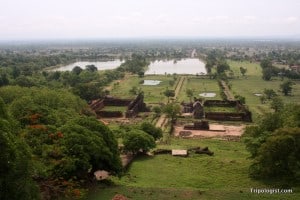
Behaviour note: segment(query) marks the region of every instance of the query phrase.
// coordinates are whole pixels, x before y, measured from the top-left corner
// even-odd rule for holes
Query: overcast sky
[[[300,35],[300,0],[0,0],[0,40],[29,39],[62,39],[67,38],[74,39],[78,38],[83,39],[105,38],[166,37],[213,37],[258,36],[279,36]]]

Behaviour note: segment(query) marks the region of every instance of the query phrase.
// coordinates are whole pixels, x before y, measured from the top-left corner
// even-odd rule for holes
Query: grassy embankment
[[[278,188],[279,186],[274,181],[268,184],[254,180],[248,177],[248,169],[250,162],[247,158],[249,155],[245,149],[244,143],[238,142],[231,142],[212,139],[194,139],[190,140],[184,139],[171,139],[171,145],[159,145],[158,148],[179,149],[186,149],[190,147],[201,146],[201,147],[208,146],[210,150],[214,151],[215,155],[212,156],[193,154],[186,158],[178,157],[173,157],[170,155],[159,155],[152,157],[141,157],[136,159],[132,164],[125,175],[121,179],[115,178],[112,179],[114,185],[109,187],[99,187],[91,194],[89,199],[94,200],[110,200],[116,194],[122,194],[130,199],[139,200],[152,200],[163,199],[167,200],[180,199],[184,200],[213,199],[295,199],[299,198],[299,188],[293,188],[294,194],[254,194],[250,192],[250,188]]]
[[[140,78],[136,76],[130,76],[126,77],[126,79],[120,81],[119,84],[113,85],[110,87],[112,88],[110,94],[117,97],[124,98],[131,98],[135,96],[135,95],[130,94],[130,92],[131,88],[135,86],[135,87],[140,88],[144,93],[145,99],[144,99],[146,103],[154,103],[165,102],[167,98],[165,97],[163,93],[166,89],[166,88],[173,89],[175,88],[176,82],[176,80],[173,86],[171,86],[168,82],[173,80],[173,76],[166,76],[162,75],[158,76],[158,75],[154,76],[150,75],[152,76],[146,76],[142,78]],[[162,83],[152,86],[139,84],[143,80],[158,80]]]

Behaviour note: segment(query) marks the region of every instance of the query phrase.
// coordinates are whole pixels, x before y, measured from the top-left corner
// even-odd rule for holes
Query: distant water
[[[199,74],[199,75],[208,73],[207,72],[205,67],[205,63],[198,59],[194,59],[190,58],[188,59],[184,59],[176,61],[172,60],[166,61],[155,61],[150,64],[147,71],[146,70],[145,74],[172,74],[176,73],[177,74]]]
[[[144,85],[148,85],[152,86],[160,84],[161,81],[157,80],[144,80],[143,86]]]
[[[148,67],[148,70],[144,73],[147,74],[159,74],[157,75],[166,74],[175,74],[173,73],[180,74],[197,74],[201,75],[202,74],[206,74],[207,72],[206,73],[205,63],[198,59],[194,58],[187,58],[189,59],[184,59],[176,61],[172,60],[166,61],[155,61],[151,63]],[[86,65],[94,65],[100,70],[116,69],[118,67],[123,63],[123,61],[117,60],[114,60],[110,61],[95,61],[97,62],[83,61],[77,62],[61,67],[54,69],[54,71],[71,71],[75,66],[79,66],[84,70]]]
[[[114,60],[110,61],[95,61],[97,62],[83,61],[77,62],[61,67],[54,69],[54,71],[70,71],[76,66],[78,66],[82,68],[83,69],[85,69],[85,66],[90,65],[95,65],[98,69],[99,70],[103,70],[114,69],[120,66],[123,62],[119,60]]]

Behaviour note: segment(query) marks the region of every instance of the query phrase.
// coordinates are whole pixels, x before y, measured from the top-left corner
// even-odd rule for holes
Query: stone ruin
[[[191,125],[185,125],[184,128],[186,130],[209,130],[209,125],[208,121],[200,120],[202,121],[196,121]]]
[[[192,113],[194,118],[197,119],[201,119],[201,118],[213,120],[226,121],[241,121],[252,122],[252,114],[245,105],[241,104],[240,101],[236,100],[207,100],[203,101],[200,99],[196,99],[195,97],[194,102],[187,103],[183,102],[181,105],[183,106],[183,113]],[[236,112],[205,112],[205,107],[213,107],[211,106],[222,107],[232,107],[236,109]]]
[[[122,106],[127,107],[125,114],[126,118],[132,118],[136,116],[140,112],[144,112],[148,111],[148,110],[145,103],[144,102],[144,95],[142,94],[138,94],[135,99],[127,99],[115,98],[111,96],[106,96],[102,99],[98,99],[93,101],[90,105],[91,109],[95,112],[98,118],[106,118],[123,117],[125,115],[121,111],[105,111],[102,109],[106,106]]]

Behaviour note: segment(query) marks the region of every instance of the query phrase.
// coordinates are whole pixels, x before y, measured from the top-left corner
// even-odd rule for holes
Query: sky
[[[0,40],[47,39],[83,39],[118,38],[133,38],[186,37],[197,38],[206,37],[232,37],[295,36],[300,37],[300,0],[0,0]]]

